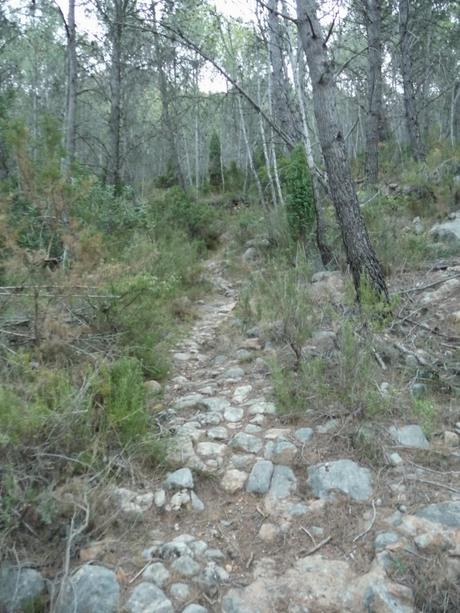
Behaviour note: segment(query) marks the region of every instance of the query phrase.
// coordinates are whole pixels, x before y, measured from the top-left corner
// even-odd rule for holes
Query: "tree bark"
[[[383,131],[382,65],[381,22],[381,0],[365,0],[365,18],[368,48],[368,75],[367,79],[368,101],[366,136],[365,175],[367,185],[374,185],[378,182],[379,162],[379,144]]]
[[[320,24],[317,17],[315,0],[297,0],[297,20],[301,40],[309,68],[312,86],[314,109],[320,143],[325,162],[330,190],[341,232],[348,263],[351,271],[358,300],[360,300],[362,282],[368,282],[377,295],[388,301],[388,292],[382,268],[370,241],[358,201],[349,163],[346,152],[343,131],[339,125],[336,101],[337,94],[333,67],[328,55],[326,41],[322,36]]]
[[[409,144],[412,157],[417,161],[425,161],[425,153],[421,137],[419,121],[416,103],[416,97],[413,77],[412,54],[412,34],[410,30],[410,7],[409,0],[399,0],[399,24],[400,44],[401,66],[401,74],[403,82],[403,91],[406,126],[409,139]]]
[[[65,23],[67,39],[67,81],[66,104],[65,131],[65,159],[64,164],[66,173],[68,173],[70,166],[75,161],[76,145],[76,117],[77,95],[77,63],[76,40],[75,0],[69,0],[68,7],[67,23]]]

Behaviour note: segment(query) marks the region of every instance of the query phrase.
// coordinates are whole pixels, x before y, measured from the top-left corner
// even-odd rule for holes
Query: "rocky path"
[[[149,483],[143,491],[119,487],[112,496],[121,516],[135,524],[129,534],[129,546],[122,538],[115,549],[117,558],[97,552],[73,574],[57,609],[58,613],[114,613],[120,610],[130,613],[196,613],[407,612],[417,610],[411,590],[394,580],[394,562],[402,552],[421,558],[449,551],[447,574],[457,572],[460,549],[460,491],[455,484],[458,474],[446,475],[418,467],[406,453],[428,452],[430,445],[418,425],[395,427],[388,433],[386,464],[379,469],[368,462],[358,462],[340,438],[340,424],[334,419],[319,421],[313,410],[307,410],[301,423],[282,422],[276,413],[266,360],[267,350],[256,329],[243,337],[234,319],[239,293],[222,274],[222,263],[211,260],[206,271],[215,291],[199,305],[197,320],[188,338],[174,350],[174,374],[165,391],[165,409],[158,416],[159,425],[173,434],[169,460],[175,469],[160,483]]]

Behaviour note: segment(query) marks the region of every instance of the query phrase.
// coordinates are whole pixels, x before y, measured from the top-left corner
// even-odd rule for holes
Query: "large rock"
[[[255,463],[252,469],[247,482],[246,489],[249,492],[256,494],[265,494],[268,492],[274,468],[272,462],[267,460],[260,460]]]
[[[120,588],[115,573],[105,567],[92,565],[85,565],[78,570],[68,579],[56,608],[56,613],[96,613],[115,613],[119,610]],[[131,613],[140,613],[144,609],[130,609]]]
[[[422,429],[419,425],[409,425],[398,428],[394,426],[390,427],[389,431],[394,441],[403,446],[412,448],[425,449],[429,448],[429,444]]]
[[[230,469],[225,473],[221,483],[222,488],[227,492],[234,493],[243,488],[248,476],[246,472],[235,469]]]
[[[274,463],[288,465],[294,461],[297,455],[297,447],[288,441],[281,439],[273,441],[269,441],[266,446],[264,455],[265,459],[270,460]]]
[[[230,443],[230,447],[244,451],[248,453],[258,453],[262,447],[262,443],[260,439],[253,435],[242,432],[240,432],[234,436]]]
[[[338,490],[346,494],[355,500],[368,500],[372,494],[371,475],[369,470],[361,466],[350,460],[345,459],[311,466],[308,470],[308,484],[311,488],[316,496],[320,498],[326,497],[331,490]]]
[[[416,512],[416,516],[426,519],[432,522],[438,523],[446,527],[460,529],[460,501],[447,501],[445,502],[431,504],[420,509]]]
[[[276,499],[283,499],[287,498],[297,490],[297,480],[292,470],[289,466],[277,465],[274,468],[270,488],[268,494],[269,498]]]
[[[27,610],[34,611],[33,605],[38,605],[46,590],[45,582],[42,576],[38,571],[28,568],[18,568],[10,566],[5,566],[0,569],[0,611],[4,610],[10,613],[18,611]]]
[[[135,587],[126,605],[126,609],[128,613],[174,613],[174,610],[170,600],[169,600],[161,589],[151,583],[143,582]],[[90,613],[99,613],[100,609],[92,609]]]
[[[449,215],[449,220],[435,225],[430,231],[430,235],[436,240],[440,240],[452,242],[460,242],[460,211],[456,211]]]
[[[112,493],[112,497],[121,512],[126,515],[132,517],[140,517],[151,508],[154,500],[154,492],[140,493],[124,488],[115,488]]]
[[[165,486],[169,489],[193,489],[194,485],[192,471],[188,468],[182,468],[168,475],[165,481]]]

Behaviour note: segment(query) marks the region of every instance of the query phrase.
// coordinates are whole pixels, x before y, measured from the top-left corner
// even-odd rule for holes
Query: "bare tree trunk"
[[[412,157],[417,161],[425,161],[425,153],[421,138],[418,114],[416,104],[416,96],[413,78],[412,55],[412,34],[410,30],[410,7],[409,0],[399,0],[399,25],[402,81],[403,80],[405,116],[410,148]]]
[[[110,106],[109,129],[109,162],[107,172],[107,182],[114,187],[115,192],[119,192],[121,188],[121,119],[122,115],[121,100],[122,74],[122,47],[125,15],[123,10],[124,0],[117,0],[114,5],[114,15],[110,25],[111,49],[110,84]]]
[[[365,0],[365,20],[367,33],[368,51],[368,75],[367,79],[368,97],[368,104],[366,134],[365,176],[367,185],[374,185],[378,182],[379,162],[379,144],[383,130],[382,70],[381,18],[381,11],[380,0]]]
[[[261,202],[267,209],[267,204],[265,200],[259,176],[255,167],[253,159],[245,122],[242,106],[241,99],[238,95],[238,106],[240,118],[242,132],[244,140],[246,147],[248,164],[254,178],[259,196]]]
[[[346,153],[343,131],[339,126],[336,99],[337,95],[333,67],[328,57],[326,41],[322,35],[320,24],[317,17],[315,0],[297,0],[297,21],[302,44],[308,63],[312,85],[314,109],[320,143],[325,162],[331,195],[340,227],[348,263],[352,274],[358,301],[360,297],[361,283],[368,281],[377,294],[388,300],[388,292],[383,271],[370,241],[358,201],[349,163]]]
[[[265,162],[268,181],[271,193],[272,204],[275,208],[277,205],[277,200],[274,181],[273,180],[271,169],[271,160],[269,154],[263,120],[261,115],[259,113],[259,125],[261,136],[263,150]],[[257,79],[257,89],[258,103],[260,107],[262,104],[260,89],[260,79]]]
[[[66,98],[65,121],[65,149],[64,172],[68,173],[70,166],[75,161],[76,143],[76,114],[77,92],[77,64],[76,41],[75,4],[75,0],[69,0],[68,9],[67,22],[64,22],[67,39],[67,85]]]

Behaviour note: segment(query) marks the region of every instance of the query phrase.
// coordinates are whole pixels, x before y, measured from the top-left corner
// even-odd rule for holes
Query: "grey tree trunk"
[[[379,162],[379,144],[383,131],[383,109],[382,86],[382,55],[381,32],[381,0],[365,0],[364,6],[368,48],[368,74],[367,78],[368,100],[366,135],[365,174],[367,185],[374,185],[378,182]]]
[[[268,40],[271,68],[272,113],[273,117],[284,133],[289,135],[292,139],[292,125],[289,108],[289,95],[288,93],[289,81],[286,74],[286,68],[283,57],[285,46],[283,42],[282,24],[277,13],[278,9],[278,0],[268,0],[267,4],[268,14],[268,27],[269,31]],[[277,144],[285,147],[286,143],[280,140]]]
[[[320,143],[325,162],[330,191],[340,228],[347,258],[352,275],[358,300],[360,299],[362,281],[368,282],[373,290],[384,299],[388,301],[388,292],[382,268],[370,241],[358,201],[349,163],[346,152],[343,131],[339,125],[336,101],[337,94],[333,66],[328,56],[326,41],[322,35],[320,24],[317,17],[315,0],[297,0],[297,24],[306,26],[298,28],[309,68],[312,86],[314,109]]]
[[[403,83],[403,91],[406,127],[409,139],[409,144],[412,157],[417,161],[425,161],[425,153],[421,137],[419,121],[416,103],[416,96],[413,77],[412,54],[412,34],[410,28],[410,5],[409,0],[399,0],[399,28],[400,40],[401,72]]]
[[[69,0],[66,29],[67,41],[67,81],[66,104],[65,129],[65,172],[67,173],[71,165],[75,160],[76,148],[76,116],[77,94],[77,62],[76,39],[75,4],[75,0]]]

